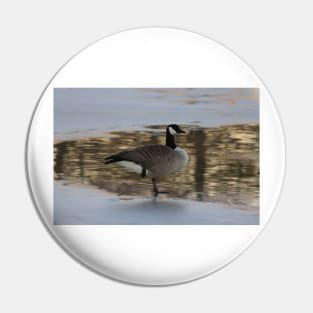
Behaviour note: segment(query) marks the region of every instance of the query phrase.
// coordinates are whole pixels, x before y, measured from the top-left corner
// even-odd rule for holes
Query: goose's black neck
[[[169,148],[175,149],[176,147],[176,145],[174,135],[171,135],[169,131],[169,129],[167,129],[166,134],[166,146],[171,147]]]

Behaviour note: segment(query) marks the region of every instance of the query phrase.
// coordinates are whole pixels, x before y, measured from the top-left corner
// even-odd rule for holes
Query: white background
[[[249,1],[190,2],[186,5],[180,1],[160,1],[152,3],[145,1],[90,1],[86,2],[72,1],[12,1],[1,4],[0,15],[1,57],[0,61],[1,97],[1,163],[1,230],[0,307],[1,312],[46,312],[65,311],[122,312],[126,311],[143,312],[177,311],[218,312],[238,311],[243,312],[258,312],[283,310],[287,312],[311,312],[313,307],[310,297],[312,292],[312,223],[313,211],[311,202],[312,148],[312,33],[311,9],[308,1],[298,1],[292,4],[281,1],[263,1],[258,3]],[[60,249],[41,224],[29,196],[24,171],[24,148],[28,124],[37,99],[48,81],[64,62],[80,49],[104,35],[136,26],[174,26],[192,30],[213,38],[229,47],[250,64],[269,88],[279,109],[284,125],[287,142],[287,170],[284,187],[279,204],[268,226],[256,242],[237,260],[220,271],[206,278],[187,284],[171,287],[136,287],[108,280],[85,269]]]

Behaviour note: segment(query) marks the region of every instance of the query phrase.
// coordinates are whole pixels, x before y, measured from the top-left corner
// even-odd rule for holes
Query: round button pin
[[[278,114],[269,93],[254,72],[234,53],[212,40],[191,32],[167,28],[142,28],[118,33],[98,41],[76,55],[60,69],[41,96],[32,119],[28,137],[27,154],[27,167],[29,183],[35,204],[45,225],[60,245],[77,260],[91,269],[108,277],[129,283],[149,285],[161,285],[182,283],[207,275],[221,268],[239,255],[251,244],[267,223],[278,199],[284,173],[285,151],[283,134]]]

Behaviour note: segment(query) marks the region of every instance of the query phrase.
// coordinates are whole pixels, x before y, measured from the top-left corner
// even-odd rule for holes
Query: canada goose
[[[138,173],[143,177],[149,176],[152,178],[153,190],[154,195],[156,198],[159,192],[156,183],[156,178],[169,175],[180,170],[185,167],[188,161],[188,155],[186,151],[176,146],[174,134],[185,133],[179,126],[175,124],[167,125],[166,132],[166,141],[165,145],[156,144],[144,146],[129,150],[126,150],[106,157],[104,163],[106,164],[113,163],[117,163],[125,167]]]

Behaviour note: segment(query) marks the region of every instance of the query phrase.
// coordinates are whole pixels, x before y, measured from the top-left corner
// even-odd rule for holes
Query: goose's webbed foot
[[[159,191],[156,184],[156,179],[154,178],[152,178],[153,187],[152,191],[155,198],[156,197],[160,194],[167,194],[170,192],[164,191]]]
[[[153,187],[153,191],[154,197],[157,197],[159,193],[159,191],[158,191],[155,178],[152,178]]]

